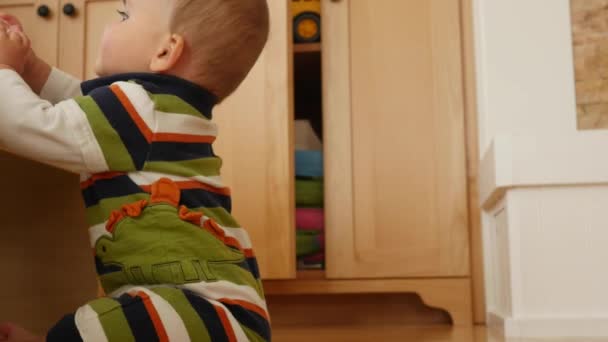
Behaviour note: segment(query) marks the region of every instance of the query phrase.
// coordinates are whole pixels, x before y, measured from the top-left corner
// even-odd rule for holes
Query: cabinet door
[[[58,51],[57,47],[58,35],[58,14],[59,16],[58,6],[59,0],[0,0],[0,12],[11,14],[19,18],[23,25],[25,31],[31,39],[33,48],[37,55],[52,65],[57,65]],[[38,14],[38,9],[45,6],[48,10],[48,14],[45,18]]]
[[[0,223],[0,271],[0,321],[16,321],[41,333],[65,315],[92,298],[96,292],[93,260],[87,234],[78,176],[15,157],[2,152],[0,156],[0,215],[3,219]],[[0,1],[0,11],[16,15],[22,21],[25,31],[29,34],[36,53],[51,64],[57,65],[58,1],[11,1]],[[37,16],[37,8],[42,5],[49,6],[50,16],[45,18]]]
[[[216,151],[224,160],[222,171],[223,178],[232,189],[234,214],[236,218],[250,233],[258,259],[263,278],[270,279],[295,278],[295,244],[293,146],[293,127],[291,19],[289,13],[290,0],[270,0],[269,4],[271,16],[271,32],[266,48],[257,64],[241,87],[217,109],[214,115],[220,129]]]
[[[122,1],[118,0],[61,0],[61,7],[67,4],[73,4],[77,10],[74,15],[69,16],[62,13],[62,19],[60,22],[60,27],[61,39],[59,43],[59,65],[61,69],[73,75],[82,79],[90,79],[96,76],[94,70],[103,31],[108,22],[121,20],[116,10],[123,8]]]
[[[468,229],[465,163],[465,149],[460,14],[460,0],[362,0],[338,2],[323,0],[323,54],[327,225],[327,275],[332,278],[465,276],[469,273]]]

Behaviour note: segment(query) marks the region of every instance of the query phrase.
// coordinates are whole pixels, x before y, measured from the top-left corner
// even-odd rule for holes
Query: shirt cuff
[[[74,77],[58,69],[53,67],[49,76],[45,84],[40,93],[40,97],[54,104],[58,103],[62,101],[82,95],[82,92],[80,87],[81,81]]]

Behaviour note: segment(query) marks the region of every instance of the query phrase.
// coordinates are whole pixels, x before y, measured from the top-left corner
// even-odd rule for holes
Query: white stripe
[[[154,102],[150,98],[147,92],[141,85],[127,82],[117,82],[112,85],[118,86],[127,97],[139,115],[153,133],[156,128]]]
[[[85,305],[77,310],[75,316],[75,320],[76,326],[81,336],[84,341],[101,342],[107,342],[108,340],[102,325],[99,319],[98,314],[94,311],[90,305]]]
[[[140,186],[145,185],[149,185],[156,182],[162,178],[167,178],[173,181],[178,182],[195,181],[219,188],[223,188],[224,186],[221,181],[221,177],[217,176],[209,177],[203,176],[183,177],[179,176],[160,173],[143,171],[135,172],[127,174],[131,179],[135,183]]]
[[[147,288],[166,287],[178,288],[191,291],[203,298],[215,300],[226,298],[234,300],[238,300],[253,304],[261,308],[268,314],[268,311],[266,303],[252,287],[244,285],[238,285],[231,282],[221,280],[210,283],[202,281],[204,282],[181,285],[178,286],[169,284],[154,285],[146,286]],[[110,297],[117,298],[126,293],[130,292],[133,287],[130,285],[126,285],[118,289],[108,295]]]
[[[220,309],[224,311],[234,332],[237,341],[241,341],[248,342],[249,340],[245,334],[240,324],[239,323],[228,309],[221,303],[216,301],[210,300],[209,301],[210,303],[216,306],[220,307]]]
[[[106,236],[110,238],[112,238],[112,234],[111,233],[107,231],[106,226],[107,220],[106,222],[93,226],[89,228],[89,235],[91,247],[93,247],[94,248],[99,238]]]
[[[159,133],[171,133],[218,137],[218,129],[215,123],[203,118],[185,114],[171,113],[156,111],[156,126]]]
[[[127,96],[135,109],[152,132],[159,133],[165,133],[188,134],[203,136],[217,136],[218,130],[216,124],[205,118],[185,114],[169,113],[156,111],[154,103],[145,90],[141,85],[125,82],[116,83]]]
[[[247,249],[252,249],[252,243],[248,233],[245,229],[236,227],[230,227],[230,228],[222,226],[216,222],[217,225],[224,231],[226,236],[234,238],[238,241],[242,248]],[[202,225],[211,218],[204,216],[202,221]]]
[[[186,289],[194,292],[205,298],[216,300],[225,298],[235,300],[241,300],[255,305],[261,308],[266,312],[268,312],[266,303],[252,287],[244,285],[238,285],[231,282],[221,280],[212,283],[202,282],[197,283],[180,285],[180,288]]]
[[[167,334],[169,341],[189,342],[190,338],[187,329],[182,319],[169,302],[168,302],[160,296],[146,288],[142,287],[136,287],[131,289],[134,291],[140,291],[146,293],[150,298],[152,303],[158,314]]]

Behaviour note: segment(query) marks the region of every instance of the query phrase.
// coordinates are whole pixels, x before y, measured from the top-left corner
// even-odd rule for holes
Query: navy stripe
[[[238,266],[251,273],[256,279],[260,279],[259,268],[257,264],[257,260],[254,258],[246,258],[246,259],[239,263],[238,262]]]
[[[216,97],[206,90],[194,84],[182,79],[177,78],[171,79],[160,79],[160,78],[149,80],[149,76],[144,80],[134,80],[139,84],[144,87],[145,90],[153,94],[164,94],[175,95],[189,104],[210,120],[212,119],[212,109],[216,101]]]
[[[90,95],[100,108],[113,128],[115,129],[129,153],[134,163],[137,170],[141,170],[145,162],[149,149],[149,144],[131,117],[118,98],[108,86],[102,88],[98,88],[91,92]]]
[[[184,294],[193,308],[197,313],[202,321],[205,325],[212,341],[217,342],[228,341],[228,337],[224,328],[221,322],[221,320],[213,305],[203,298],[197,296],[191,292],[183,290]]]
[[[111,179],[105,179],[96,181],[93,185],[83,190],[82,194],[87,208],[97,205],[104,199],[120,197],[142,193],[146,193],[126,175],[122,175]],[[231,197],[200,189],[188,189],[181,191],[181,204],[185,205],[190,208],[195,208],[206,207],[210,208],[221,207],[230,212],[231,208]]]
[[[82,191],[82,195],[84,199],[85,205],[88,208],[99,204],[100,201],[107,198],[121,197],[145,192],[125,174],[114,178],[98,180],[91,186]]]
[[[126,294],[116,299],[120,303],[136,342],[150,342],[159,341],[154,325],[141,297],[132,297]]]
[[[182,204],[189,208],[202,208],[200,207],[210,208],[223,207],[229,214],[231,211],[231,197],[215,193],[200,189],[188,189],[181,191],[181,204]]]
[[[111,85],[116,82],[123,81],[134,81],[141,85],[147,91],[154,94],[168,94],[177,96],[192,106],[209,119],[212,119],[212,108],[217,102],[217,97],[207,90],[198,85],[183,79],[170,75],[166,75],[146,73],[127,73],[94,79],[81,84],[83,94],[88,95],[98,88]]]
[[[246,258],[246,261],[252,274],[253,274],[256,279],[259,279],[260,277],[260,273],[258,263],[256,258],[254,257],[252,258]]]
[[[206,158],[211,157],[215,157],[211,144],[201,143],[183,143],[161,142],[153,142],[150,148],[150,152],[148,156],[148,161],[154,162],[157,161],[164,161],[168,162],[175,161],[182,161]]]
[[[71,314],[66,316],[60,321],[52,328],[51,328],[47,334],[46,339],[47,342],[79,342],[83,341],[83,340],[78,331],[75,321],[75,314]]]
[[[263,317],[258,314],[258,313],[248,310],[241,306],[233,304],[222,303],[232,314],[240,324],[250,329],[255,332],[267,341],[270,341],[271,337],[271,331],[269,322]]]

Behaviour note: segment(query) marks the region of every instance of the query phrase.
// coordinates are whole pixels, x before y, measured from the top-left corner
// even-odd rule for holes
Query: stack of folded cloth
[[[323,159],[321,151],[299,150],[296,154],[296,225],[297,229],[296,236],[296,246],[299,269],[320,269],[324,268],[325,256],[324,218],[323,205],[324,194],[323,187]]]

